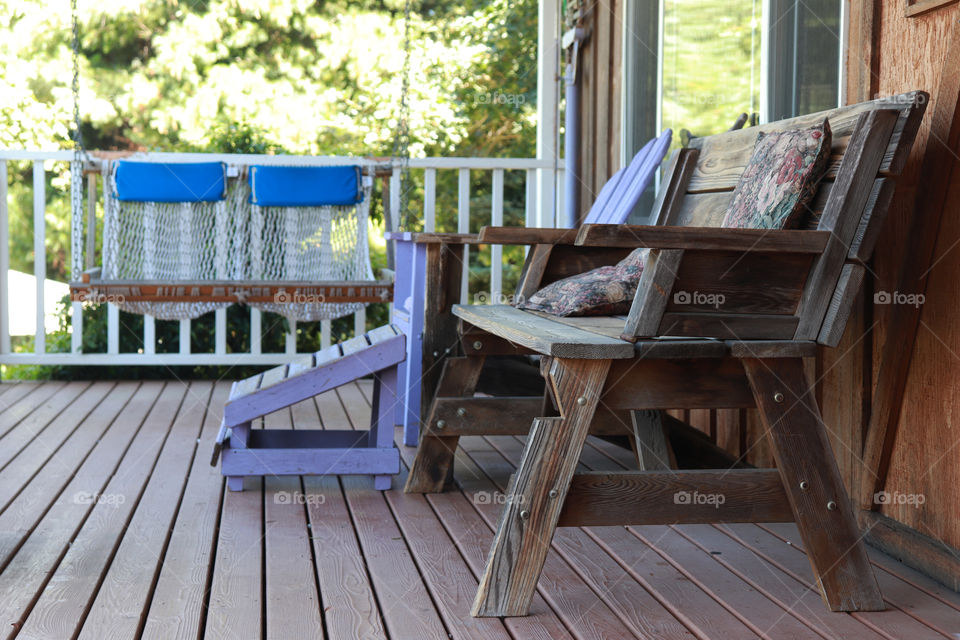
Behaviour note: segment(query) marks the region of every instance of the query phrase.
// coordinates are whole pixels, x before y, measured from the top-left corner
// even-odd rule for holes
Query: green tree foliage
[[[89,149],[390,156],[400,114],[404,41],[404,0],[79,0],[82,135]],[[534,153],[536,122],[536,0],[413,0],[410,21],[410,153],[414,156],[475,156],[530,157]],[[68,0],[0,0],[0,148],[61,149],[72,147],[70,12]],[[47,164],[47,277],[69,279],[69,210],[67,163]],[[32,178],[30,162],[8,163],[12,269],[33,272]],[[456,172],[441,172],[438,181],[438,229],[456,229]],[[523,224],[524,174],[509,171],[505,178],[505,223]],[[474,230],[490,215],[489,175],[473,174],[471,187]],[[95,351],[105,335],[105,308],[85,311],[85,339]],[[243,349],[249,338],[242,309],[230,311],[230,348]],[[475,288],[488,288],[489,251],[471,256]],[[124,314],[123,351],[137,349],[139,319]],[[176,323],[157,323],[158,350],[175,349]],[[423,206],[422,180],[414,174],[409,194],[411,212]],[[318,339],[318,329],[302,325],[297,336],[305,348]],[[208,329],[203,321],[194,323],[194,349],[206,342]],[[523,254],[507,251],[506,282],[516,270]],[[374,266],[384,266],[383,244],[374,245]],[[352,331],[346,322],[334,326],[335,338]],[[383,319],[384,310],[370,309],[370,320]],[[48,340],[48,348],[66,347],[60,338]],[[372,217],[382,219],[382,205],[375,203]]]

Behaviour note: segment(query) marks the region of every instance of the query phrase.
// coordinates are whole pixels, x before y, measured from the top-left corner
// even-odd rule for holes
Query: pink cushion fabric
[[[521,309],[537,310],[560,316],[614,315],[627,313],[630,309],[649,249],[640,248],[635,250],[617,264],[612,266],[605,266],[551,283],[517,305]]]
[[[730,228],[748,228],[781,229],[798,227],[829,163],[832,138],[828,121],[824,120],[821,124],[810,128],[764,133],[759,134],[751,157],[737,185],[722,226]]]

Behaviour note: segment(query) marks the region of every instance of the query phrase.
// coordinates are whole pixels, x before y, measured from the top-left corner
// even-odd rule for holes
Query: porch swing
[[[126,311],[167,319],[195,318],[238,301],[300,322],[332,319],[353,313],[369,303],[391,300],[391,283],[374,280],[369,261],[367,225],[372,178],[364,175],[360,166],[291,166],[257,165],[235,168],[221,162],[175,163],[103,160],[104,208],[102,268],[84,273],[82,282],[71,285],[74,299],[95,302],[109,301]]]

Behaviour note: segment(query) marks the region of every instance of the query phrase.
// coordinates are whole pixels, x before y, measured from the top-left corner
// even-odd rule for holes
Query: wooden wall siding
[[[578,218],[582,220],[589,210],[599,191],[612,174],[620,168],[621,95],[622,25],[624,0],[606,0],[592,4],[584,22],[590,33],[589,38],[581,45],[580,78],[581,113],[580,180]]]
[[[960,170],[954,165],[949,209],[945,211],[934,255],[936,261],[930,274],[901,411],[886,487],[887,492],[924,495],[923,505],[886,505],[881,511],[924,534],[960,549],[960,420],[960,326],[957,321],[960,273],[960,220],[953,214],[960,205]],[[948,5],[915,17],[906,17],[900,6],[884,6],[880,16],[879,93],[894,93],[908,86],[932,92],[928,114],[936,108],[937,90],[954,21],[960,16],[956,5]],[[911,260],[901,252],[910,217],[924,212],[912,212],[913,195],[905,192],[896,201],[876,255]],[[926,119],[914,150],[913,175],[905,174],[903,184],[921,184],[922,177],[918,175],[920,156],[928,144],[938,144],[927,135],[931,119]],[[881,259],[877,263],[878,287],[889,291],[900,265],[896,259]],[[887,334],[889,307],[875,307],[879,329],[874,342],[874,354],[878,356],[885,340],[896,340],[902,337]]]

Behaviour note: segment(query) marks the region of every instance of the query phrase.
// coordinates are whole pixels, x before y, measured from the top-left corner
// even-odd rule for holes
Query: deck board
[[[523,437],[462,437],[455,475],[456,489],[434,496],[404,495],[398,491],[415,449],[400,446],[402,471],[389,493],[374,492],[369,476],[248,479],[244,493],[228,492],[218,469],[208,466],[209,453],[231,385],[226,382],[75,382],[0,384],[0,625],[3,638],[122,638],[177,639],[398,638],[627,639],[855,638],[859,640],[951,638],[960,631],[960,596],[880,552],[870,551],[889,610],[851,615],[827,612],[816,589],[794,524],[565,528],[558,530],[528,617],[473,619],[467,614],[496,526],[504,489],[522,451]],[[368,428],[373,382],[362,380],[268,416],[253,428]],[[580,469],[633,468],[632,452],[590,437],[580,461]]]
[[[82,628],[88,607],[97,595],[98,586],[126,532],[126,524],[135,511],[139,497],[146,483],[150,480],[152,468],[161,451],[178,408],[185,394],[185,388],[177,385],[166,385],[146,418],[118,468],[100,493],[102,499],[96,501],[79,531],[44,588],[17,638],[46,638],[71,637]]]

